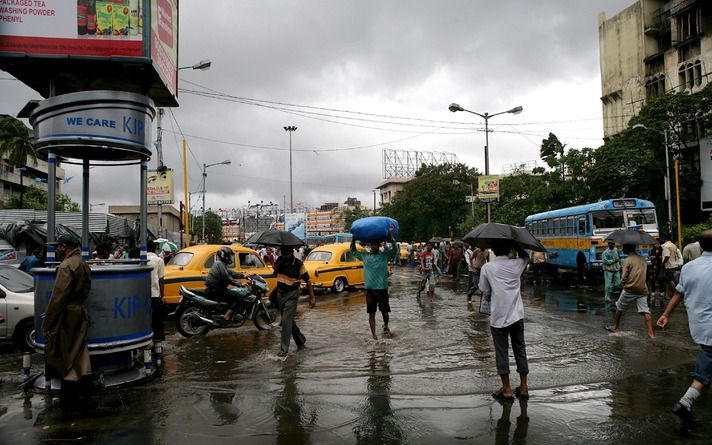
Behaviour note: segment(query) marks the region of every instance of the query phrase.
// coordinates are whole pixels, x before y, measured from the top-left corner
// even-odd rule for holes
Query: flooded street
[[[166,343],[165,374],[143,385],[100,393],[96,398],[97,409],[86,414],[64,414],[38,393],[25,400],[15,387],[21,380],[21,357],[16,352],[0,355],[0,444],[66,443],[139,444],[363,443],[368,444],[445,443],[709,443],[710,422],[690,435],[683,435],[670,409],[688,385],[697,350],[689,336],[684,310],[675,311],[668,331],[658,331],[656,341],[646,340],[642,318],[633,311],[625,313],[620,334],[610,334],[602,328],[612,320],[612,312],[603,305],[603,290],[571,284],[527,285],[522,289],[525,303],[525,330],[530,366],[531,400],[501,404],[489,395],[500,386],[487,319],[466,303],[464,277],[457,285],[448,277],[439,282],[434,299],[415,296],[418,277],[413,268],[397,267],[391,279],[391,339],[370,339],[363,291],[320,295],[315,310],[301,304],[297,320],[307,338],[306,349],[297,353],[294,343],[287,359],[278,359],[279,331],[258,331],[250,324],[238,329],[215,332],[201,338],[184,339],[171,327]],[[712,418],[712,398],[705,394],[695,406],[697,415],[704,421]],[[34,354],[33,374],[41,369],[41,355]],[[655,320],[662,310],[659,306],[651,309]]]

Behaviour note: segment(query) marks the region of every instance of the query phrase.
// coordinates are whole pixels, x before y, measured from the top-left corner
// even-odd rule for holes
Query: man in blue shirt
[[[26,257],[23,261],[19,267],[19,269],[27,273],[31,273],[31,270],[36,267],[39,267],[40,263],[40,257],[42,254],[42,248],[38,247],[33,250],[31,255]]]
[[[683,427],[690,429],[699,425],[692,414],[692,405],[700,396],[703,389],[712,383],[712,322],[712,300],[709,293],[712,288],[712,230],[704,231],[700,238],[700,242],[703,252],[699,258],[684,265],[682,269],[675,293],[657,322],[657,325],[663,328],[668,325],[668,317],[682,300],[687,310],[689,327],[692,338],[701,348],[697,361],[692,383],[678,403],[674,406],[673,411],[682,421]]]
[[[377,339],[375,331],[375,314],[377,307],[382,314],[384,326],[383,327],[384,335],[390,335],[390,331],[388,325],[390,308],[388,300],[388,261],[396,256],[399,250],[394,235],[394,226],[389,228],[391,249],[380,252],[381,241],[371,241],[369,244],[370,252],[361,252],[356,249],[356,240],[352,239],[350,250],[352,254],[363,262],[364,266],[364,287],[366,291],[367,310],[372,338]]]

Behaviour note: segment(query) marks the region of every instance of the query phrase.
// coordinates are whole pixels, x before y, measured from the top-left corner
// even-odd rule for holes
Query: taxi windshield
[[[321,251],[315,251],[310,253],[306,259],[306,261],[329,261],[332,256],[333,255],[329,252]]]
[[[193,254],[189,252],[179,252],[169,261],[168,265],[185,266],[190,263],[193,256]]]

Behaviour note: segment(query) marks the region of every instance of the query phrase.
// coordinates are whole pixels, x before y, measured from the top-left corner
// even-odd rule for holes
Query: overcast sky
[[[509,164],[537,160],[540,142],[551,131],[570,147],[599,147],[602,135],[597,14],[603,10],[609,18],[631,4],[634,0],[606,0],[332,1],[180,1],[180,66],[189,65],[207,57],[213,62],[210,71],[180,70],[179,107],[165,114],[164,163],[176,170],[176,201],[183,199],[180,135],[171,113],[187,138],[192,154],[188,156],[189,192],[201,190],[201,164],[232,160],[232,165],[208,168],[206,208],[240,207],[258,201],[289,202],[289,136],[283,126],[298,126],[292,137],[294,201],[313,205],[344,201],[352,195],[371,207],[374,187],[383,180],[382,155],[383,148],[456,153],[459,161],[484,171],[484,121],[475,115],[447,111],[452,101],[478,113],[496,113],[521,105],[525,110],[519,115],[504,114],[490,120],[490,172],[499,173]],[[99,167],[92,169],[91,203],[138,204],[138,167]],[[28,100],[42,98],[4,72],[0,74],[0,112],[14,115]],[[67,176],[75,176],[62,189],[76,201],[81,202],[81,173],[67,164]],[[210,91],[213,98],[196,93]]]

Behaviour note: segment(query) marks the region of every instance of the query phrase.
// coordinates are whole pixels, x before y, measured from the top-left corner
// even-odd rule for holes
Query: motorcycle
[[[242,298],[242,302],[234,312],[231,319],[226,323],[220,320],[230,306],[230,302],[220,301],[207,293],[205,289],[188,289],[181,285],[180,290],[181,298],[175,313],[175,322],[178,332],[186,338],[205,334],[212,329],[241,327],[249,318],[258,330],[270,329],[281,324],[281,312],[270,301],[263,298],[268,293],[269,289],[264,279],[258,275],[249,275],[245,286],[235,287]]]

